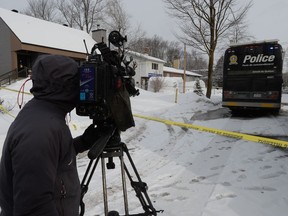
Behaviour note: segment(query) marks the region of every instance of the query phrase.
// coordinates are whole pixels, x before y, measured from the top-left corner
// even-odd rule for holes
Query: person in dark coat
[[[70,58],[56,55],[43,55],[38,57],[32,68],[32,77],[33,86],[30,91],[34,96],[23,108],[9,128],[3,147],[0,168],[0,198],[1,216],[79,216],[80,190],[80,186],[76,163],[76,153],[88,150],[95,140],[91,136],[96,128],[90,126],[86,130],[83,135],[73,139],[65,119],[66,115],[75,107],[78,100],[79,86],[78,66],[76,62]]]

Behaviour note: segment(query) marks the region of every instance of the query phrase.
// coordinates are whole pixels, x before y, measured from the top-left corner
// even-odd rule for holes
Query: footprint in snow
[[[211,199],[214,200],[219,200],[227,198],[235,198],[238,196],[236,194],[232,193],[223,193],[215,195],[215,197]]]

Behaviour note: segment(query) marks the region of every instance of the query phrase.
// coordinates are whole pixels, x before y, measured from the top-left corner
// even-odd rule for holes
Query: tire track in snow
[[[272,115],[268,116],[270,117],[269,119],[275,123],[271,123],[271,125],[275,125],[279,130],[278,134],[268,135],[270,134],[260,134],[260,136],[277,139],[284,140],[288,140],[288,116],[283,113],[282,115],[280,111],[280,113],[279,116]]]
[[[208,144],[199,151],[197,157],[192,161],[192,165],[187,169],[187,173],[185,175],[186,180],[189,185],[189,189],[193,194],[193,191],[201,191],[202,195],[201,198],[197,197],[190,196],[190,202],[186,204],[191,206],[191,209],[196,209],[200,211],[198,212],[193,211],[193,215],[198,216],[202,215],[203,210],[211,198],[215,188],[219,181],[221,174],[225,168],[230,155],[233,150],[233,146],[242,141],[220,136],[214,135]],[[242,123],[235,124],[233,119],[229,118],[224,120],[227,121],[224,125],[223,130],[240,131]],[[229,196],[224,196],[231,198],[238,197],[234,194],[229,194]],[[231,184],[229,182],[225,182],[226,186]],[[219,199],[225,198],[218,196],[218,200]]]

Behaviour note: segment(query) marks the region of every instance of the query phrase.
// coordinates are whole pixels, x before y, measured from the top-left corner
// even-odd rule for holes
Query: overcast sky
[[[252,0],[253,4],[252,8],[249,11],[247,19],[249,27],[249,32],[256,40],[273,39],[279,39],[283,47],[288,47],[288,0]],[[140,24],[143,30],[146,31],[149,36],[156,34],[167,40],[176,40],[173,33],[177,31],[176,25],[173,19],[167,15],[164,3],[160,0],[122,0],[126,9],[128,14],[130,14],[132,24]],[[23,10],[27,5],[27,0],[0,0],[0,8]],[[249,0],[238,0],[239,3],[243,4]]]

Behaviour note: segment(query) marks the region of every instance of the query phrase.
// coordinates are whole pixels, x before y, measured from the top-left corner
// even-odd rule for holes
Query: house
[[[83,61],[87,58],[87,54],[99,39],[99,37],[105,37],[106,31],[99,32],[98,30],[92,32],[92,38],[88,33],[62,25],[32,17],[12,11],[0,8],[0,86],[1,84],[1,79],[7,75],[10,76],[18,77],[18,73],[24,69],[24,76],[27,76],[27,69],[31,69],[33,63],[39,54],[58,54],[71,57],[72,58],[79,62]],[[146,86],[150,76],[163,76],[163,66],[165,61],[148,55],[129,51],[128,55],[132,55],[137,65],[136,71],[135,80],[139,85]],[[85,48],[84,40],[88,49]]]
[[[165,61],[161,59],[150,56],[148,54],[144,54],[128,50],[126,53],[127,56],[129,56],[133,57],[133,61],[135,62],[137,66],[135,70],[136,74],[133,78],[134,78],[137,87],[140,87],[144,89],[147,89],[148,85],[148,81],[150,77],[161,76],[163,76],[163,69]]]
[[[12,76],[16,77],[21,76],[27,76],[27,71],[32,68],[32,64],[39,54],[57,54],[71,57],[80,63],[86,60],[87,54],[95,44],[106,36],[106,31],[101,29],[93,31],[91,36],[86,32],[51,22],[39,19],[12,11],[0,8],[0,86],[3,79],[4,78]],[[137,74],[133,77],[137,86],[147,90],[149,78],[157,76],[181,76],[181,70],[164,67],[164,60],[150,56],[147,54],[138,53],[133,51],[127,50],[126,55],[127,57],[132,56],[137,67],[135,70]],[[197,77],[197,75],[187,71],[186,73],[187,77]]]
[[[166,77],[181,77],[184,81],[184,70],[182,69],[178,69],[170,67],[163,67],[163,76]],[[186,82],[193,81],[194,81],[202,77],[202,75],[189,71],[185,71],[185,78]]]
[[[150,77],[171,77],[182,78],[183,81],[184,79],[184,70],[182,69],[178,69],[164,66],[165,62],[164,60],[150,56],[147,54],[140,53],[128,50],[126,54],[127,54],[128,57],[129,55],[133,57],[133,59],[137,66],[135,70],[136,74],[133,78],[134,78],[136,85],[137,86],[147,90],[148,86],[148,82]],[[185,74],[186,82],[193,81],[197,80],[197,78],[201,78],[203,76],[201,75],[187,70]]]
[[[62,25],[46,21],[12,11],[0,8],[0,76],[14,72],[17,77],[17,72],[23,69],[31,68],[33,62],[39,54],[56,54],[68,56],[80,62],[86,59],[87,53],[84,40],[89,52],[96,42],[88,33]]]
[[[194,91],[195,89],[195,84],[199,81],[201,82],[203,87],[205,87],[205,86],[204,82],[199,79],[202,78],[202,75],[189,71],[185,71],[185,73],[183,69],[178,69],[164,66],[163,69],[163,77],[159,78],[160,79],[156,78],[149,79],[148,88],[148,90],[153,91],[157,91],[161,86],[161,91],[170,91],[175,92],[176,88],[178,92],[190,91]],[[184,79],[185,81],[185,86],[184,83]]]

